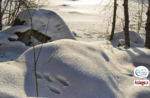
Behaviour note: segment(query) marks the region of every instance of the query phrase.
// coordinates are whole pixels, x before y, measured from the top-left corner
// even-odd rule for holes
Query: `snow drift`
[[[135,67],[141,65],[145,66],[150,69],[149,62],[150,57],[150,53],[148,49],[140,48],[134,48],[126,50],[122,48],[114,48],[107,44],[107,42],[91,42],[91,43],[69,40],[61,40],[53,42],[44,44],[39,59],[38,64],[37,71],[39,90],[39,97],[66,98],[100,98],[98,97],[107,98],[128,98],[126,97],[133,98],[141,98],[141,96],[144,98],[149,98],[146,96],[150,96],[150,91],[149,87],[134,87],[132,82],[136,79],[133,74]],[[36,96],[35,87],[35,81],[33,68],[32,64],[34,60],[32,47],[21,55],[16,61],[12,62],[4,63],[0,63],[1,71],[0,69],[0,74],[8,73],[1,78],[2,82],[6,81],[0,89],[0,92],[5,94],[5,96],[10,95],[8,96],[21,97],[32,97]],[[55,50],[58,45],[59,47],[57,52],[53,58],[50,63],[46,63],[51,57]],[[147,57],[144,63],[139,63],[139,58]],[[36,53],[36,57],[40,49],[40,45],[35,47]],[[9,68],[13,69],[11,73],[7,70]],[[16,93],[18,89],[21,92]],[[146,78],[150,80],[150,77]],[[27,62],[29,63],[24,63],[24,61]],[[6,68],[3,66],[7,66]],[[12,89],[9,88],[12,87]]]

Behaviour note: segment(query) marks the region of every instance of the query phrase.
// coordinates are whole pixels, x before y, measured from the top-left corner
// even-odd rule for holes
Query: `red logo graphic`
[[[134,80],[134,86],[149,86],[149,80]]]

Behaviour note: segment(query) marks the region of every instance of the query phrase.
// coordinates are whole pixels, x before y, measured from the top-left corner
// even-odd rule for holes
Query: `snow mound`
[[[0,51],[7,51],[11,50],[12,51],[24,46],[26,46],[21,42],[17,41],[18,36],[14,34],[14,32],[21,31],[26,31],[24,30],[31,28],[28,26],[14,26],[16,27],[12,27],[7,29],[0,32]],[[10,40],[14,40],[15,41],[10,41]]]
[[[38,9],[27,9],[29,10],[25,10],[21,12],[20,12],[15,20],[15,24],[14,22],[13,26],[18,25],[22,25],[31,26],[31,22],[30,17],[33,16],[32,18],[33,28],[33,29],[46,35],[52,38],[53,42],[54,40],[65,39],[75,39],[75,38],[71,32],[69,28],[60,16],[54,12],[49,10],[40,9],[36,10]]]
[[[15,32],[22,31],[23,32],[27,30],[27,29],[31,29],[30,28],[29,26],[14,26],[16,27],[12,27],[7,29],[0,32],[0,49],[1,53],[3,51],[10,51],[8,50],[15,51],[17,49],[25,46],[22,42],[18,41],[17,40],[18,36],[13,33]]]
[[[129,46],[134,47],[144,47],[144,40],[134,31],[129,31],[130,41],[130,42],[131,45]],[[120,42],[121,46],[125,45],[125,40],[124,31],[123,31],[121,32],[114,33],[114,37],[112,41],[112,45],[116,47]]]
[[[139,52],[140,54],[137,54],[137,51],[144,51],[149,56],[147,56],[150,60],[150,52],[145,49],[137,49],[121,50],[114,48],[106,49],[109,45],[99,42],[93,42],[89,43],[71,40],[61,40],[50,43],[44,44],[40,55],[39,60],[37,63],[38,67],[37,66],[37,71],[39,90],[39,97],[66,98],[100,98],[98,97],[105,98],[125,98],[123,97],[130,98],[140,98],[140,96],[144,96],[144,98],[149,98],[146,96],[150,96],[150,89],[147,87],[134,87],[133,82],[136,79],[133,74],[135,67],[141,65],[146,66],[150,63],[148,60],[144,63],[138,63],[136,58],[143,57],[145,56],[144,52],[140,57],[141,52]],[[28,97],[36,96],[35,89],[34,73],[32,65],[26,63],[27,67],[27,71],[25,81],[27,82],[25,86],[25,91]],[[16,61],[25,61],[29,63],[34,63],[33,56],[33,51],[31,47],[30,49],[23,53]],[[57,46],[59,46],[58,50],[53,58],[50,63],[48,63]],[[40,45],[35,47],[36,53],[36,58],[40,49]],[[148,67],[150,71],[150,66],[148,66]]]
[[[8,56],[9,57],[15,60],[15,59],[19,58],[17,57],[21,55],[19,54],[21,54],[30,47],[25,47],[25,44],[19,41],[17,41],[18,37],[18,36],[13,33],[15,32],[19,32],[17,31],[21,32],[19,31],[23,32],[31,28],[28,26],[14,26],[16,27],[12,27],[7,29],[0,32],[0,62],[8,61],[11,60],[5,57],[5,56],[1,54],[1,52]]]

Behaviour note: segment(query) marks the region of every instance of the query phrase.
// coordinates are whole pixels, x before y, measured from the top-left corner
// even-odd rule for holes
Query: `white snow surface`
[[[66,98],[124,98],[142,98],[140,97],[147,98],[150,96],[150,91],[149,87],[137,87],[133,86],[133,81],[137,79],[133,74],[135,67],[141,65],[145,66],[150,69],[149,63],[150,56],[150,52],[148,49],[135,47],[130,49],[118,48],[114,48],[109,41],[109,43],[105,41],[101,42],[85,42],[70,40],[66,39],[44,44],[37,64],[38,65],[37,70],[38,81],[39,89],[39,97]],[[34,63],[33,50],[34,49],[30,48],[21,55],[16,61],[6,62],[0,63],[1,70],[0,71],[1,77],[1,81],[2,85],[0,89],[2,96],[23,97],[34,97],[36,96],[34,72],[33,69],[33,65],[28,63]],[[58,50],[53,58],[49,63],[44,63],[49,61],[56,48],[59,46]],[[37,45],[35,48],[36,52],[36,58],[41,46],[42,45]],[[150,76],[146,79],[150,80]]]
[[[9,57],[11,57],[13,59],[17,59],[20,55],[21,54],[30,47],[26,47],[25,44],[19,41],[9,41],[8,37],[9,38],[12,38],[17,40],[18,36],[13,33],[17,32],[21,32],[19,31],[23,32],[31,28],[28,26],[14,26],[16,27],[12,27],[4,30],[0,32],[0,52],[1,52],[8,56]],[[5,57],[5,56],[1,54],[0,53],[1,59],[0,57],[0,62],[4,61],[8,61],[10,59],[6,58]]]
[[[144,41],[135,31],[129,31],[130,41],[130,47],[144,47],[145,42]],[[115,33],[113,40],[111,42],[114,47],[118,45],[119,43],[119,41],[122,46],[125,45],[125,39],[124,41],[125,36],[124,35],[124,31],[120,32]]]
[[[115,32],[113,41],[104,40],[104,34],[100,33],[102,29],[99,29],[99,22],[103,23],[102,21],[96,18],[97,11],[92,9],[97,5],[97,0],[92,0],[96,3],[89,3],[92,1],[79,0],[74,0],[70,1],[66,0],[48,0],[51,1],[50,6],[45,6],[45,9],[49,9],[58,13],[66,21],[64,22],[59,16],[52,18],[54,19],[49,26],[48,34],[52,34],[53,29],[51,26],[56,23],[62,23],[67,28],[56,34],[54,38],[60,37],[59,33],[64,34],[71,34],[67,36],[72,36],[72,35],[71,30],[75,36],[75,41],[73,37],[69,39],[63,39],[59,38],[55,41],[43,44],[42,50],[39,56],[37,64],[37,73],[38,83],[39,97],[58,98],[149,98],[150,94],[150,86],[134,86],[133,81],[139,79],[134,76],[134,69],[138,66],[146,66],[150,72],[150,50],[145,48],[144,47],[144,41],[135,31],[130,31],[130,41],[131,47],[127,49],[124,45],[124,32]],[[34,64],[33,48],[25,46],[22,42],[16,41],[9,41],[8,38],[18,39],[14,32],[23,32],[30,28],[29,21],[22,26],[15,26],[4,30],[0,32],[0,94],[0,98],[31,97],[36,97],[36,89],[33,62]],[[52,17],[50,13],[52,11],[42,10],[36,10],[34,21],[35,24],[34,29],[39,30],[43,30],[44,33],[46,29],[38,22],[39,18],[46,25],[48,21],[47,15]],[[42,45],[35,45],[35,55],[37,59],[41,46]],[[143,80],[150,80],[150,75]],[[121,46],[119,47],[117,46],[120,41]],[[52,56],[54,58],[48,63]],[[92,29],[87,29],[90,25]],[[103,4],[99,7],[99,8],[103,7]],[[57,47],[59,47],[57,51],[55,51]],[[33,9],[29,10],[33,12]],[[13,58],[13,61],[9,60]],[[53,56],[54,52],[56,54]],[[67,24],[69,27],[68,29]]]
[[[32,18],[33,29],[38,31],[52,38],[50,39],[54,41],[54,40],[65,39],[75,39],[75,38],[68,27],[59,15],[54,12],[49,10],[39,9],[29,9],[22,11],[18,14],[17,19],[21,19],[19,20],[24,21],[26,22],[22,25],[31,26],[31,19],[29,18]]]

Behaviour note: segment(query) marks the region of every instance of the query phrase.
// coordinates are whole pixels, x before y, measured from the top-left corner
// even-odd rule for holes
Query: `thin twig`
[[[29,62],[16,60],[14,61],[18,62],[22,62],[27,64],[34,65],[34,64]]]
[[[1,54],[12,61],[21,62],[32,65],[34,65],[34,64],[29,62],[23,61],[15,60],[11,58],[10,58],[3,53],[2,51]]]
[[[36,66],[40,66],[46,64],[46,63],[50,63],[53,58],[58,51],[58,50],[60,46],[58,48],[57,46],[54,52],[49,60],[41,64],[40,64]]]
[[[31,22],[31,31],[32,35],[33,47],[32,45],[33,49],[34,61],[34,68],[35,74],[36,88],[36,93],[38,98],[38,87],[37,74],[36,70],[37,64],[36,66],[37,62],[35,54],[35,48],[34,39],[33,26],[32,20],[36,10],[35,8],[34,11],[32,14],[32,16],[29,10],[29,7],[25,4],[23,0],[21,0],[24,4],[25,5],[30,16],[30,18],[29,18]]]
[[[9,56],[6,56],[2,51],[1,54],[12,61],[13,61],[13,59],[8,57]]]
[[[36,63],[37,63],[38,60],[43,46],[43,41],[42,44],[40,48],[40,51],[39,51]],[[46,31],[45,36],[43,40],[45,40],[48,28],[50,19],[50,18],[49,16],[48,21]]]

